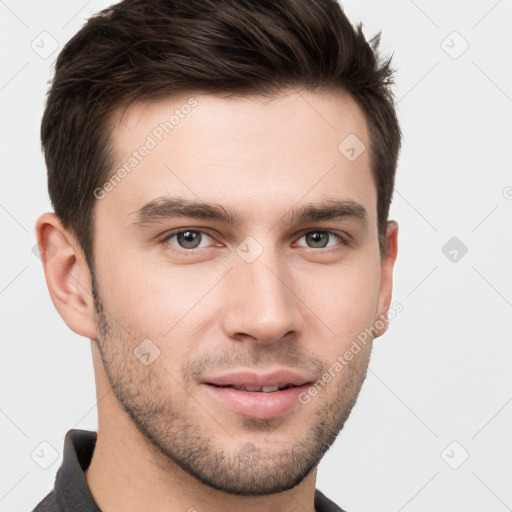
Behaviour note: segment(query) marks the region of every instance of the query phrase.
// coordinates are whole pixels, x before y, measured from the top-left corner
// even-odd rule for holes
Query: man
[[[71,330],[91,340],[98,400],[98,433],[73,429],[65,436],[64,459],[53,490],[34,510],[47,511],[310,511],[342,510],[316,489],[316,471],[320,460],[343,427],[364,381],[373,339],[384,333],[392,294],[392,274],[397,252],[397,223],[388,219],[401,136],[392,100],[390,62],[378,60],[378,36],[367,43],[360,26],[354,29],[337,3],[331,0],[125,0],[90,19],[60,53],[42,122],[42,141],[48,170],[49,192],[56,213],[43,213],[35,225],[51,301]]]

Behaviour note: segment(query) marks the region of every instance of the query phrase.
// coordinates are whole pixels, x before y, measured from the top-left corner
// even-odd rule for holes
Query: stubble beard
[[[262,496],[289,490],[301,483],[316,467],[343,427],[356,401],[365,378],[372,345],[344,367],[341,374],[307,404],[298,406],[307,408],[311,421],[294,442],[282,448],[271,438],[287,417],[265,420],[243,418],[241,424],[244,431],[254,433],[255,442],[246,441],[230,451],[212,435],[211,431],[218,431],[232,443],[233,439],[229,425],[224,425],[209,414],[210,426],[199,418],[194,418],[193,410],[204,415],[204,410],[194,397],[194,389],[184,393],[182,385],[177,384],[174,389],[183,396],[176,399],[164,394],[162,383],[170,380],[163,365],[144,366],[127,347],[136,346],[136,340],[128,340],[114,320],[110,322],[93,277],[93,294],[98,330],[98,345],[104,368],[114,394],[120,404],[140,433],[148,450],[161,460],[163,455],[169,469],[175,464],[203,484],[229,494],[244,496]],[[324,397],[335,381],[339,390],[329,400]],[[265,447],[259,446],[257,441],[264,434]],[[295,408],[290,414],[298,414]]]

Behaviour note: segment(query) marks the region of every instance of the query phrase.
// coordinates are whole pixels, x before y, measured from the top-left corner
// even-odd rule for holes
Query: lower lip
[[[252,392],[240,390],[229,387],[219,387],[208,384],[202,384],[206,391],[218,401],[225,406],[235,412],[246,417],[258,419],[265,419],[274,418],[282,415],[294,408],[299,402],[298,398],[300,394],[308,389],[310,385],[308,384],[303,385],[273,392]]]

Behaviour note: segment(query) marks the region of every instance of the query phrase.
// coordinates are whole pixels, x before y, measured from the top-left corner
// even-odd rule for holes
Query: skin
[[[53,213],[45,213],[37,220],[36,229],[49,291],[55,306],[71,330],[91,340],[98,401],[98,440],[86,478],[96,502],[104,512],[147,510],[248,511],[313,511],[317,464],[347,419],[365,377],[372,343],[368,343],[307,405],[298,404],[287,414],[264,420],[250,419],[231,411],[211,397],[199,383],[203,377],[242,368],[262,373],[284,367],[319,379],[365,328],[372,326],[390,308],[393,268],[397,253],[398,224],[389,222],[385,254],[379,253],[377,223],[377,193],[370,168],[369,150],[350,162],[337,147],[352,132],[370,148],[367,124],[363,112],[349,96],[332,92],[308,92],[289,89],[270,99],[253,96],[226,99],[199,93],[134,105],[114,117],[112,132],[120,167],[156,127],[193,95],[198,104],[136,167],[95,205],[95,288],[79,244]],[[219,204],[240,214],[242,222],[235,226],[211,219],[165,218],[146,225],[136,225],[134,213],[149,201],[166,195]],[[352,217],[286,225],[282,217],[296,207],[329,199],[350,200],[365,208],[367,219],[366,227]],[[161,351],[152,364],[144,365],[133,352],[147,338]],[[249,264],[235,251],[247,237],[253,237],[263,252]],[[176,237],[162,238],[177,227],[200,231],[203,239],[194,243]],[[376,332],[376,337],[385,333],[386,325]]]

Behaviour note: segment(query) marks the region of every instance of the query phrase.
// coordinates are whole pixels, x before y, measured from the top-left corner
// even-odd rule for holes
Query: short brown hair
[[[109,119],[114,110],[133,101],[154,99],[192,91],[214,94],[254,94],[271,95],[291,86],[300,86],[308,89],[323,88],[348,92],[363,110],[369,127],[372,170],[378,194],[377,210],[380,250],[383,252],[401,137],[392,95],[393,71],[390,66],[391,57],[381,62],[378,52],[380,32],[368,42],[363,35],[361,22],[354,29],[336,0],[125,0],[92,16],[59,54],[41,125],[41,136],[48,173],[48,190],[55,212],[65,228],[73,232],[84,252],[89,268],[93,271],[94,190],[108,179],[114,165]]]

